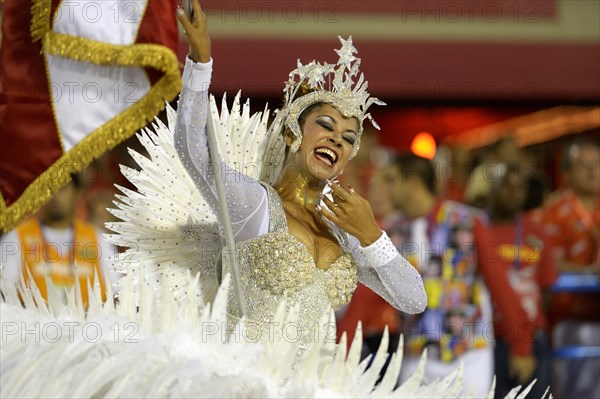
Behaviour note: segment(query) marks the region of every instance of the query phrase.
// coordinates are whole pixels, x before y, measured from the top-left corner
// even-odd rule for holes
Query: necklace
[[[275,189],[281,199],[284,209],[297,219],[302,220],[305,215],[303,211],[315,206],[320,202],[321,198],[320,196],[316,197],[313,195],[309,195],[306,184],[297,185],[293,187],[284,184]]]
[[[295,221],[295,225],[299,225],[306,235],[308,241],[304,244],[311,247],[315,241],[316,235],[309,227],[308,216],[314,217],[314,207],[321,201],[320,193],[316,190],[309,188],[308,180],[303,176],[299,174],[292,180],[287,179],[279,182],[278,187],[274,187],[280,198],[281,202],[286,214],[290,216]],[[293,235],[300,241],[301,236]]]
[[[290,194],[289,188],[282,186],[276,189],[276,190],[282,200],[283,201],[288,200],[288,202],[292,202],[297,204],[304,208],[308,205],[313,207],[319,203],[321,199],[320,195],[316,197],[312,195],[309,196],[305,187],[300,187],[294,188]]]
[[[310,210],[306,207],[316,205],[318,200],[299,195],[300,190],[295,190],[294,195],[290,199],[284,200],[282,197],[281,203],[286,213],[294,219],[296,225],[301,227],[307,235],[307,238],[314,244],[315,234],[306,224],[307,211],[310,215]],[[276,191],[280,194],[282,190],[281,189]],[[296,235],[296,238],[300,240],[301,237]],[[288,224],[288,230],[289,228],[289,222]]]
[[[293,218],[306,232],[313,239],[315,235],[311,229],[306,226],[306,211],[311,212],[307,209],[302,210],[304,207],[300,204],[290,201],[282,201],[283,207],[287,214],[293,217]]]

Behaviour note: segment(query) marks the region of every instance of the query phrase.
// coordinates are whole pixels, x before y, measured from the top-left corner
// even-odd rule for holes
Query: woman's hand
[[[183,31],[189,46],[189,55],[192,61],[204,63],[209,62],[211,57],[211,46],[207,26],[207,18],[197,0],[192,0],[193,14],[192,21],[188,18],[183,9],[178,9],[178,18],[183,27]]]
[[[355,192],[351,187],[347,190],[336,183],[331,183],[333,202],[324,196],[323,200],[330,211],[324,210],[317,204],[317,211],[326,218],[332,221],[343,230],[357,238],[360,242],[361,246],[365,247],[371,244],[381,237],[382,233],[380,229],[375,221],[372,210],[368,201]]]

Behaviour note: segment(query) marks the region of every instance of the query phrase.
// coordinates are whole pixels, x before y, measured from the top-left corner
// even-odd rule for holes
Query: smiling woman
[[[296,169],[310,175],[316,180],[324,181],[328,179],[334,180],[341,173],[350,159],[357,135],[358,125],[356,118],[350,117],[343,117],[337,109],[330,104],[320,103],[311,109],[304,112],[308,114],[301,123],[302,129],[302,144],[297,152],[287,154],[284,169]],[[293,135],[287,127],[284,134],[284,140],[288,146],[293,145]],[[280,180],[276,185],[285,183]]]
[[[369,203],[351,188],[342,187],[334,181],[358,150],[364,119],[372,119],[366,111],[372,103],[383,104],[366,92],[366,82],[358,70],[360,62],[350,39],[342,41],[338,64],[311,62],[292,71],[284,92],[284,103],[268,130],[263,159],[273,152],[284,154],[274,166],[280,172],[264,183],[235,170],[235,165],[228,165],[223,179],[239,265],[248,319],[256,322],[256,333],[269,328],[279,304],[286,298],[290,307],[297,306],[299,343],[303,349],[316,339],[322,340],[332,326],[319,323],[333,308],[338,309],[349,301],[358,281],[370,287],[398,309],[410,313],[422,312],[426,304],[426,297],[421,278],[414,268],[400,255],[385,233],[376,225]],[[212,65],[206,17],[195,1],[193,21],[181,12],[179,18],[185,30],[190,49],[186,62],[175,130],[175,145],[180,158],[202,196],[214,212],[219,206],[215,178],[205,167],[218,159],[207,150],[206,122],[212,117],[214,126],[225,126],[224,117],[208,110],[208,89],[211,77]],[[228,308],[230,326],[242,315],[230,287]],[[228,273],[229,263],[227,259],[217,274]],[[232,143],[249,143],[248,139],[229,137]],[[243,135],[235,121],[232,135]],[[251,135],[260,125],[242,130]],[[234,113],[223,110],[231,120]]]

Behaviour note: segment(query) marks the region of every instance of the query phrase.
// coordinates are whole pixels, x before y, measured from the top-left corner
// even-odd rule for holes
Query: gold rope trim
[[[85,38],[60,33],[52,32],[43,40],[43,51],[48,54],[61,56],[75,60],[89,62],[99,65],[112,66],[116,65],[132,67],[139,66],[151,67],[161,70],[167,75],[174,74],[179,76],[178,61],[173,52],[164,46],[155,44],[136,44],[129,46],[111,44]]]
[[[51,12],[52,0],[32,0],[31,9],[32,18],[30,26],[30,31],[32,42],[35,42],[43,39],[46,34],[51,31]]]
[[[166,102],[176,97],[181,88],[181,79],[177,58],[171,50],[161,45],[151,44],[138,44],[127,46],[109,44],[70,35],[49,32],[43,39],[44,53],[61,56],[80,61],[92,62],[99,65],[152,67],[165,73],[143,98],[112,119],[89,134],[33,181],[16,201],[9,208],[0,193],[0,229],[7,231],[11,229],[50,199],[52,195],[70,180],[70,173],[78,171],[105,152],[111,149],[145,126],[164,108]]]

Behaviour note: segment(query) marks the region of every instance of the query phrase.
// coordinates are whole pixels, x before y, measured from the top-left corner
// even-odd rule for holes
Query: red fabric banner
[[[9,230],[40,207],[61,187],[69,181],[71,172],[76,172],[147,124],[164,106],[164,102],[172,100],[180,90],[181,82],[176,52],[178,37],[175,0],[150,0],[136,3],[116,0],[110,10],[130,11],[127,17],[142,18],[132,22],[139,24],[134,43],[130,45],[92,39],[89,34],[80,36],[65,33],[65,25],[68,32],[97,32],[115,27],[106,24],[106,20],[91,20],[98,15],[83,7],[72,7],[69,14],[62,10],[60,0],[8,0],[3,3],[2,35],[0,78],[0,230]],[[56,109],[56,82],[51,81],[48,58],[71,60],[74,66],[89,63],[108,68],[143,67],[150,78],[150,88],[136,103],[118,108],[124,110],[94,130],[78,133],[84,138],[65,147],[64,138],[69,132],[62,131]],[[133,23],[123,16],[115,24]],[[57,20],[62,23],[62,28],[56,30]],[[75,106],[68,111],[78,112]]]

